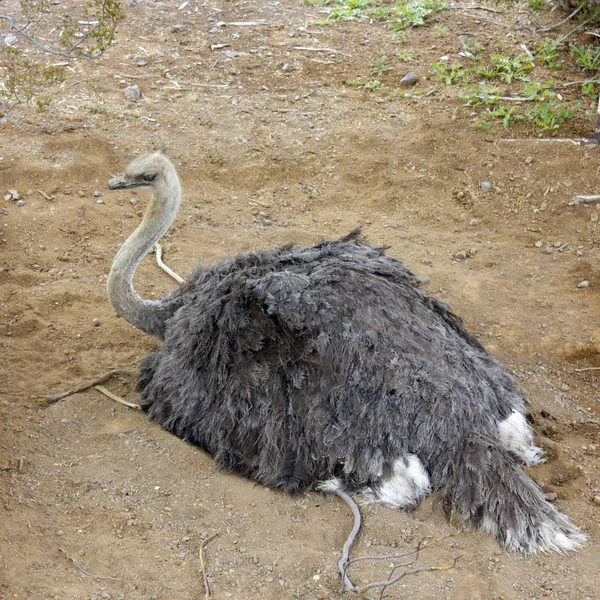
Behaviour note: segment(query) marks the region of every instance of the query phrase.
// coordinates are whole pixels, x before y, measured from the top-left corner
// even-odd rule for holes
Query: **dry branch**
[[[199,557],[200,563],[205,589],[205,598],[209,598],[211,594],[210,588],[205,567],[203,553],[205,546],[211,541],[218,536],[220,532],[216,532],[216,533],[208,537],[202,541],[199,550]]]
[[[67,554],[67,552],[61,548],[59,548],[60,553],[61,552],[84,574],[95,579],[119,581],[119,579],[111,576],[103,576],[95,575],[89,572],[75,559]]]
[[[81,385],[69,391],[43,397],[50,403],[54,403],[65,398],[96,386],[106,381],[116,375],[123,374],[135,374],[136,372],[131,370],[115,369],[96,378],[90,382]]]

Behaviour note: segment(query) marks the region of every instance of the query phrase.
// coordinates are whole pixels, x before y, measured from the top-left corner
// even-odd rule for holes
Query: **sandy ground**
[[[431,277],[430,293],[449,302],[487,349],[506,363],[530,402],[531,417],[550,461],[530,474],[590,538],[578,554],[523,557],[506,553],[481,532],[461,531],[421,554],[419,566],[445,566],[462,554],[454,569],[409,576],[385,593],[385,598],[469,600],[599,599],[600,509],[600,408],[596,372],[579,370],[600,365],[599,216],[596,206],[569,206],[575,194],[598,193],[598,149],[557,143],[503,142],[504,130],[486,133],[470,127],[470,110],[451,100],[427,70],[441,52],[458,53],[457,32],[470,27],[479,40],[515,47],[528,39],[526,30],[505,39],[506,30],[476,19],[474,11],[449,11],[438,16],[451,32],[442,40],[423,27],[396,39],[382,24],[357,22],[321,27],[319,9],[293,0],[189,3],[181,12],[179,0],[130,4],[117,43],[99,62],[79,65],[62,87],[48,134],[28,135],[11,126],[1,128],[0,192],[16,188],[25,205],[0,200],[0,598],[91,600],[198,600],[206,597],[199,557],[201,545],[212,597],[219,599],[345,598],[335,565],[352,521],[347,507],[337,499],[312,493],[293,499],[216,470],[210,457],[149,423],[143,413],[116,404],[93,389],[49,405],[42,396],[73,387],[113,368],[132,369],[157,343],[114,315],[105,297],[106,276],[119,245],[137,224],[147,198],[141,191],[109,193],[105,183],[133,157],[156,148],[165,150],[178,165],[185,192],[181,213],[164,241],[167,263],[183,276],[200,260],[208,265],[231,254],[288,243],[309,244],[342,236],[360,225],[369,243],[386,246],[420,275]],[[374,506],[363,509],[364,525],[353,556],[408,551],[423,537],[450,533],[438,502],[429,499],[414,515]],[[410,68],[419,72],[431,94],[419,99],[399,99],[349,88],[342,83],[364,73],[381,50],[393,54],[408,46],[417,58]],[[175,285],[148,257],[135,278],[143,297],[159,297]],[[352,574],[358,584],[385,577],[389,564],[359,563]],[[113,391],[135,402],[134,374],[126,374],[105,384]],[[562,135],[589,136],[593,123],[578,119]],[[398,63],[385,82],[395,88],[407,69]],[[137,103],[126,99],[122,89],[136,83],[143,94]],[[263,19],[266,25],[218,25]],[[336,52],[302,51],[294,47],[328,48]],[[513,23],[516,12],[493,16]],[[529,137],[525,128],[511,132],[514,137]],[[470,253],[466,260],[453,259],[460,250]]]

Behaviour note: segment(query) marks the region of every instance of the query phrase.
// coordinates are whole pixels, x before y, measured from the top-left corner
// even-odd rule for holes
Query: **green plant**
[[[544,10],[548,5],[548,0],[527,0],[526,5],[528,11],[533,12]]]
[[[465,81],[467,77],[467,71],[462,66],[455,64],[450,65],[450,64],[439,62],[435,62],[431,64],[432,69],[436,72],[436,76],[439,81],[443,81],[447,85],[452,85],[457,83],[460,81]]]
[[[477,74],[486,78],[496,78],[510,85],[514,81],[522,81],[527,82],[529,79],[527,72],[534,68],[535,65],[529,56],[524,54],[514,57],[509,57],[502,54],[495,53],[490,56],[490,63],[477,69]]]
[[[436,12],[447,8],[446,4],[440,0],[409,0],[403,4],[402,2],[395,4],[388,22],[391,29],[396,32],[425,24],[425,19]]]
[[[568,108],[565,104],[560,102],[555,98],[549,98],[547,101],[536,103],[526,107],[524,111],[524,118],[535,123],[541,130],[554,130],[559,128],[565,120],[573,118],[574,114],[572,110]]]
[[[371,71],[374,76],[380,77],[386,73],[393,70],[392,66],[386,64],[388,57],[386,53],[381,53],[377,58],[372,61],[371,66]]]
[[[562,69],[563,67],[562,63],[560,60],[560,52],[563,47],[564,36],[558,36],[555,40],[549,39],[544,40],[536,46],[535,53],[535,59],[540,61],[545,65],[553,69]]]
[[[356,79],[346,81],[343,83],[347,86],[352,87],[359,89],[363,89],[370,92],[383,91],[388,88],[378,80],[374,80],[364,81],[360,77],[354,78]]]
[[[396,59],[403,62],[411,62],[415,60],[414,54],[407,50],[403,50],[403,51],[395,54]]]
[[[585,71],[594,72],[600,70],[600,47],[596,47],[574,44],[572,42],[569,46],[569,51],[571,56],[575,61],[576,64]]]
[[[434,25],[434,31],[437,36],[442,37],[446,35],[449,31],[449,28],[446,26],[438,23]]]

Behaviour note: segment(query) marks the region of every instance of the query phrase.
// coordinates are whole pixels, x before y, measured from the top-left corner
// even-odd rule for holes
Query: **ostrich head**
[[[149,155],[138,157],[127,166],[125,172],[114,177],[107,183],[110,190],[126,189],[136,187],[146,187],[153,193],[155,201],[173,197],[173,191],[179,188],[179,183],[175,169],[170,160],[159,151]]]

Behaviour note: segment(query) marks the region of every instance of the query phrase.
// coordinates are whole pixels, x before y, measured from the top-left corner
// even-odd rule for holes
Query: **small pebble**
[[[12,199],[12,195],[9,193],[8,193],[4,196],[4,200],[6,201],[10,201]]]
[[[94,327],[99,327],[101,323],[99,318],[94,318],[92,322],[92,323]]]
[[[546,246],[545,251],[546,254],[552,254],[554,250],[552,246]]]
[[[402,85],[409,86],[407,85],[412,85],[416,84],[419,80],[419,78],[417,74],[411,71],[401,78],[400,83]]]
[[[123,91],[123,94],[129,99],[132,101],[136,102],[140,98],[141,94],[138,86],[136,85],[126,87]]]
[[[480,183],[480,185],[481,189],[485,192],[489,191],[491,188],[491,183],[486,181],[484,181]]]
[[[165,57],[165,53],[159,50],[156,50],[153,55],[159,58]]]
[[[263,224],[265,227],[270,226],[272,225],[272,221],[269,219],[265,219],[263,222]]]
[[[460,261],[466,260],[467,258],[467,252],[463,250],[460,250],[462,251],[458,251],[454,256],[454,259]]]
[[[16,206],[19,207],[20,207],[24,206],[25,202],[23,200],[19,200],[16,202]]]
[[[558,497],[556,493],[552,492],[549,492],[544,494],[545,499],[549,502],[554,502],[557,498]]]
[[[136,62],[136,66],[138,67],[142,67],[147,66],[148,62],[144,60],[140,60]]]
[[[469,223],[470,226],[475,226],[479,224],[479,221],[476,219],[471,219]]]
[[[470,257],[471,256],[474,256],[477,252],[477,248],[474,247],[470,249],[468,253]]]
[[[17,190],[13,189],[9,189],[8,192],[12,197],[12,199],[17,200],[21,199],[20,198],[20,196]]]
[[[282,66],[282,70],[288,72],[293,70],[293,68],[290,64],[286,63]]]
[[[185,26],[182,24],[177,24],[172,27],[172,31],[177,32],[182,32],[185,30]]]
[[[600,506],[600,495],[596,495],[595,497],[594,495],[593,501],[595,504]]]
[[[535,243],[535,247],[538,248],[542,248],[543,246],[543,242],[540,240],[539,240]]]
[[[588,288],[589,286],[589,281],[585,280],[583,280],[577,284],[577,288],[581,289]]]
[[[61,423],[68,423],[68,418],[63,418],[62,420],[61,418]]]

